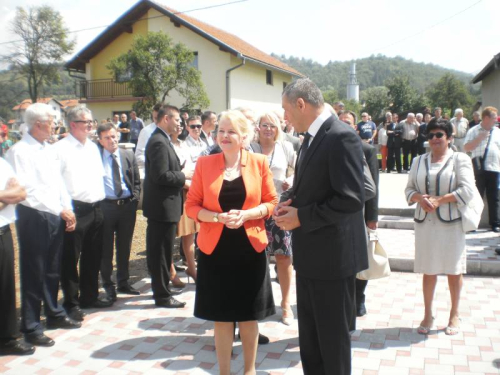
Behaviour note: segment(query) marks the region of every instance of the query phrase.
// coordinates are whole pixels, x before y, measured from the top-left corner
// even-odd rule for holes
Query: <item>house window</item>
[[[192,67],[198,70],[198,52],[193,52],[194,56],[193,61],[192,59],[191,65]]]
[[[266,84],[269,85],[273,85],[273,74],[271,70],[266,70]]]

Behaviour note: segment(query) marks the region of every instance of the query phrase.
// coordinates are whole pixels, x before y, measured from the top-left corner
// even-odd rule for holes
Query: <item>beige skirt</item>
[[[177,231],[177,237],[181,237],[196,233],[199,231],[200,225],[192,219],[188,217],[186,211],[185,205],[184,203],[183,212],[183,213],[178,224]],[[187,193],[186,190],[183,190],[184,202],[186,201],[186,197]]]

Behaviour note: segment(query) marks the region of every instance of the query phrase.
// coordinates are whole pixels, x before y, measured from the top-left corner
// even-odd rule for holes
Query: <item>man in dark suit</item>
[[[363,208],[365,200],[363,165],[361,140],[349,126],[332,116],[325,107],[321,91],[310,79],[300,79],[286,86],[282,98],[282,105],[285,111],[285,118],[292,123],[297,131],[305,133],[295,172],[293,188],[286,196],[287,200],[279,204],[274,213],[274,218],[278,226],[285,230],[292,230],[292,235],[296,281],[300,350],[304,374],[320,375],[325,374],[346,375],[351,373],[351,347],[349,326],[354,310],[355,274],[368,267],[367,247]]]
[[[113,268],[113,247],[116,234],[116,256],[118,293],[137,295],[141,294],[129,284],[129,261],[133,234],[135,226],[137,205],[140,195],[140,176],[134,153],[130,150],[119,149],[117,131],[112,123],[98,125],[97,132],[100,145],[103,164],[105,172],[104,183],[106,197],[102,202],[101,206],[104,218],[103,229],[103,245],[100,271],[103,285],[109,299],[115,301],[117,296],[115,284],[111,279]]]
[[[365,142],[362,142],[362,150],[370,170],[371,175],[375,183],[377,190],[375,197],[366,201],[365,204],[364,217],[366,226],[372,230],[377,230],[378,220],[379,175],[377,153],[375,147]],[[365,298],[365,291],[368,281],[364,280],[356,279],[356,316],[359,317],[366,315]],[[356,115],[351,111],[347,111],[340,115],[340,120],[347,124],[356,130]],[[356,318],[353,316],[351,330],[355,329]]]
[[[148,220],[148,224],[146,236],[147,258],[148,267],[151,273],[153,296],[156,306],[170,308],[180,308],[185,306],[185,302],[180,302],[173,297],[173,293],[168,286],[170,278],[170,269],[172,261],[172,254],[177,225],[183,210],[182,190],[187,178],[192,178],[192,172],[183,172],[169,136],[177,131],[180,125],[180,116],[178,108],[168,105],[163,105],[158,112],[157,123],[157,128],[153,133],[146,147],[143,211],[144,215]]]

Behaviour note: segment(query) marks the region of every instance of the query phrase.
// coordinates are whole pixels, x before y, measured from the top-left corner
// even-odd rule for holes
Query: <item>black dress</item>
[[[200,252],[198,260],[198,264],[194,315],[199,318],[212,321],[227,322],[234,322],[260,320],[276,313],[275,309],[266,255],[265,251],[257,253],[251,244],[243,226],[237,229],[231,229],[224,227],[219,241],[211,255]],[[223,211],[227,212],[232,209],[241,209],[246,197],[245,187],[241,176],[233,181],[224,180],[219,197],[219,202]]]

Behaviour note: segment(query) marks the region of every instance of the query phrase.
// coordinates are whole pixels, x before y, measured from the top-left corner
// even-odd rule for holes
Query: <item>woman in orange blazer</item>
[[[257,349],[258,331],[257,321],[275,314],[275,310],[265,250],[267,242],[264,220],[269,218],[278,201],[266,156],[248,153],[243,147],[253,139],[253,127],[240,111],[228,111],[221,116],[217,138],[222,153],[199,158],[186,201],[186,210],[189,217],[201,223],[197,241],[201,251],[198,260],[198,274],[194,315],[198,318],[215,321],[215,344],[221,374],[230,374],[230,364],[235,322],[239,323],[245,363],[245,374],[254,374]]]

